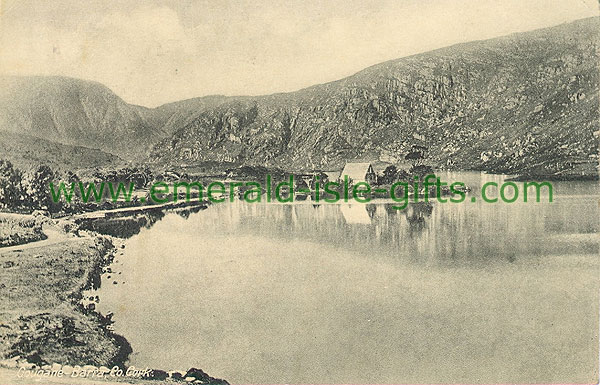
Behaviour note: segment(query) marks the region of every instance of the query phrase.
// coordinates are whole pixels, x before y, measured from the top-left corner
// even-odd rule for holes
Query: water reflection
[[[361,251],[368,255],[378,254],[396,258],[430,263],[434,261],[440,264],[489,263],[493,261],[514,261],[517,255],[527,258],[532,258],[549,253],[556,255],[571,254],[593,254],[598,252],[598,243],[595,237],[598,227],[597,206],[594,197],[582,197],[578,199],[558,200],[552,203],[534,203],[492,204],[483,202],[454,204],[426,203],[411,203],[405,210],[395,210],[392,203],[307,204],[249,204],[242,202],[214,206],[200,215],[190,217],[188,225],[203,234],[216,234],[220,237],[232,239],[245,235],[261,238],[280,240],[305,240],[318,243],[324,242]],[[584,215],[573,216],[573,212],[588,213]]]
[[[425,218],[431,216],[433,208],[432,204],[427,202],[411,203],[403,212],[409,225],[409,232],[411,236],[418,232],[422,231],[426,227]]]
[[[203,206],[189,206],[165,211],[163,210],[149,210],[143,213],[118,217],[84,218],[76,220],[80,230],[85,230],[97,232],[101,234],[122,238],[129,238],[139,233],[143,229],[149,229],[167,214],[175,214],[185,219],[189,218],[191,214],[197,213],[206,208]]]
[[[308,200],[291,204],[235,203],[216,204],[198,214],[180,216],[169,212],[150,229],[143,229],[129,240],[115,272],[122,272],[124,285],[103,285],[100,291],[100,311],[114,311],[115,330],[128,338],[134,350],[132,365],[171,368],[195,366],[236,383],[587,383],[597,371],[598,290],[598,223],[597,186],[590,183],[572,187],[558,184],[555,203],[492,204],[468,200],[462,204],[412,203],[404,210],[395,210],[392,202],[317,204]],[[496,176],[469,175],[474,189],[490,178],[503,179]]]
[[[356,203],[358,204],[341,205],[340,210],[347,224],[371,224],[374,213],[377,209],[368,211],[366,206],[364,204],[360,204]]]

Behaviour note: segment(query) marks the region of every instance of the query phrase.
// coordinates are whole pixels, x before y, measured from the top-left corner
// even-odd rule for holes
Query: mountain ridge
[[[340,168],[347,159],[368,158],[398,162],[416,144],[430,146],[429,161],[440,167],[478,169],[497,172],[537,174],[596,173],[598,135],[598,71],[597,64],[598,18],[592,18],[554,27],[469,43],[464,43],[374,65],[346,78],[293,92],[230,100],[209,111],[202,112],[190,123],[156,145],[149,157],[159,163],[191,163],[210,160],[306,168]]]
[[[26,133],[67,144],[98,148],[132,161],[146,161],[156,165],[191,165],[208,161],[267,165],[291,169],[340,168],[346,161],[357,158],[400,162],[414,144],[428,147],[427,160],[438,167],[536,175],[592,174],[597,172],[598,150],[598,60],[597,50],[599,18],[595,17],[533,31],[517,33],[498,38],[462,43],[373,65],[345,78],[295,91],[258,96],[204,96],[147,108],[126,103],[107,88],[97,83],[90,97],[81,87],[66,86],[81,91],[61,92],[55,90],[46,94],[45,103],[33,98],[30,92],[12,94],[0,90],[0,112],[12,111],[12,122],[0,117],[0,129]],[[82,123],[83,129],[73,129],[65,116]],[[60,96],[75,106],[47,102]],[[43,126],[39,132],[31,132],[35,124]],[[48,138],[53,133],[64,134],[56,139]],[[31,111],[32,106],[40,107],[39,111]]]

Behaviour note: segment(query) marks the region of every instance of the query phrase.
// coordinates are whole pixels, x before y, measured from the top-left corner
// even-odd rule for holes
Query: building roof
[[[370,163],[347,163],[341,173],[340,178],[345,178],[343,177],[347,175],[350,179],[357,180],[364,180],[370,168],[372,168]]]

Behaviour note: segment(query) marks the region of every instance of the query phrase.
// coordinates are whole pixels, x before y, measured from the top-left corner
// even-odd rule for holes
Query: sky
[[[478,40],[555,25],[599,14],[598,0],[181,0],[0,0],[0,74],[21,75],[61,75],[97,81],[107,86],[128,102],[153,107],[172,101],[213,94],[232,95],[254,95],[292,91],[312,85],[340,79],[377,63],[466,41]]]

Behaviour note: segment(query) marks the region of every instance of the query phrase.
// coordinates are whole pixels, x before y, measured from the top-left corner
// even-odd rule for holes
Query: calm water
[[[218,204],[187,218],[169,213],[151,228],[129,239],[126,248],[113,267],[120,283],[105,280],[100,293],[100,311],[114,311],[115,330],[130,341],[134,350],[131,364],[168,369],[202,368],[210,374],[237,383],[354,383],[461,382],[465,383],[556,382],[568,383],[597,381],[598,358],[598,189],[593,182],[555,183],[554,203],[477,203],[414,205],[404,211],[393,210],[390,203],[346,204]],[[463,173],[445,176],[446,181],[462,180],[477,189],[486,180],[503,180],[498,176]]]

